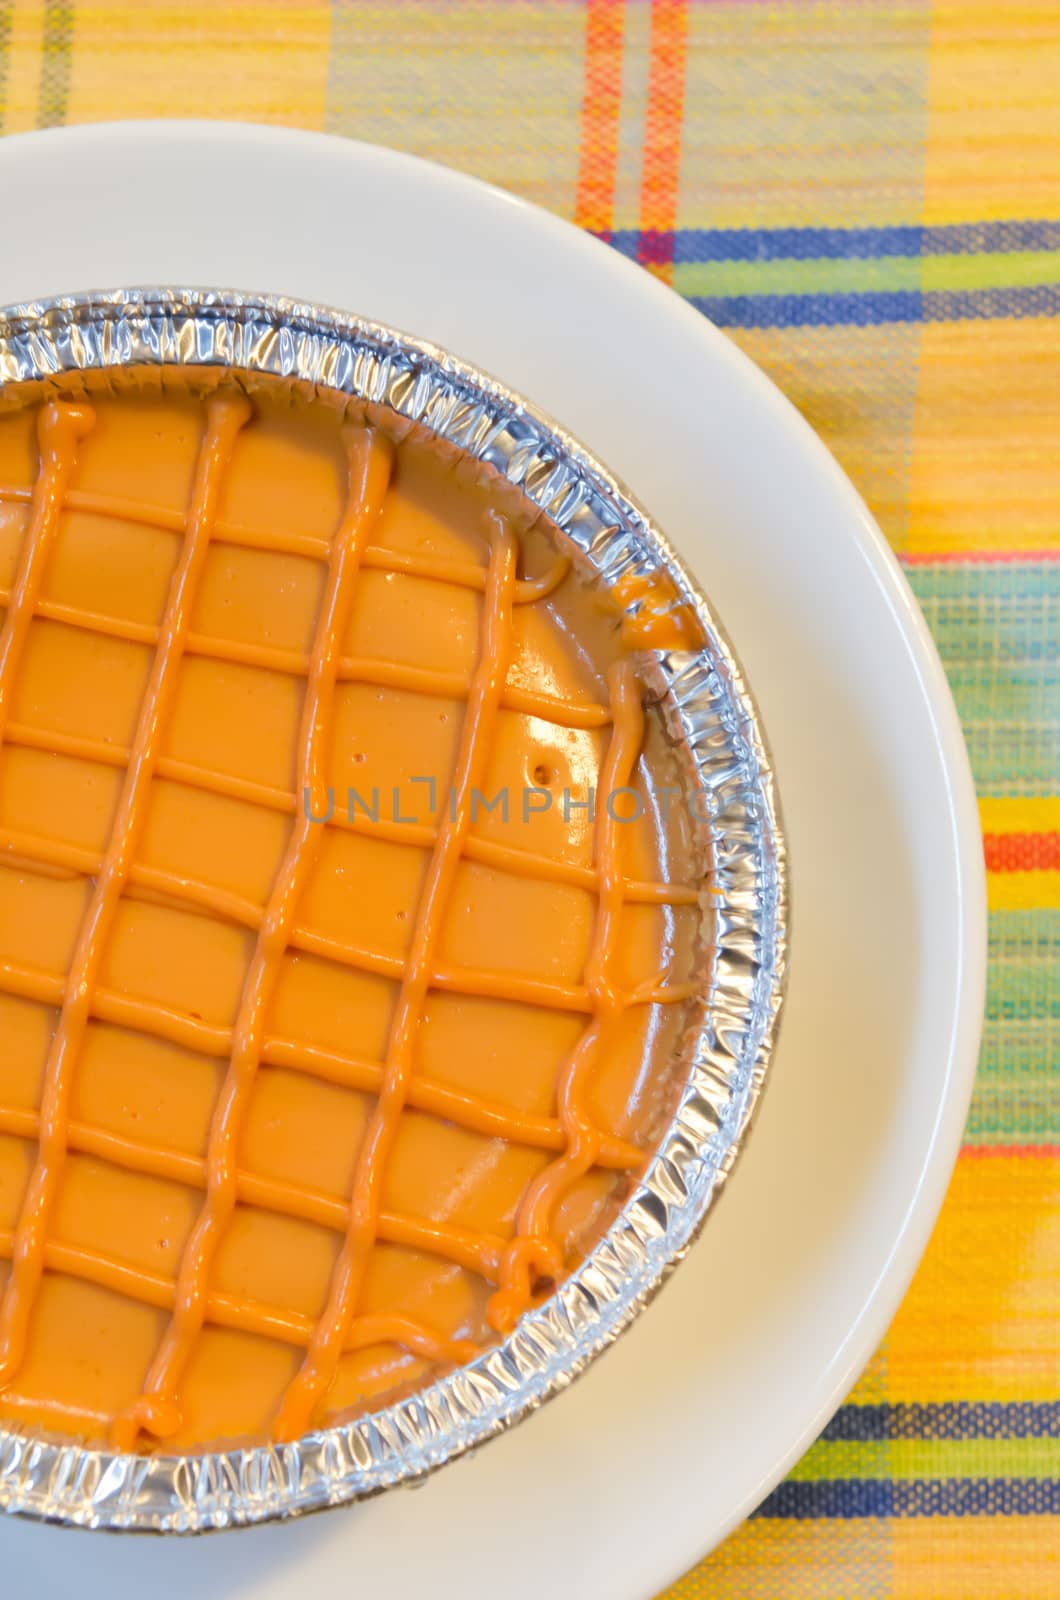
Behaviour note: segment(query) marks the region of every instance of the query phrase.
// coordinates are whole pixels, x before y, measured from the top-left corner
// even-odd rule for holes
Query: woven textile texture
[[[882,1348],[822,1438],[744,1527],[669,1592],[670,1600],[732,1596],[744,1600],[1045,1600],[1060,1593],[1060,0],[388,0],[260,0],[221,6],[90,0],[0,0],[0,130],[125,117],[205,114],[313,128],[398,146],[483,176],[594,230],[713,317],[776,380],[826,439],[876,512],[925,610],[955,692],[979,789],[990,895],[990,972],[986,1034],[965,1145],[930,1250]]]

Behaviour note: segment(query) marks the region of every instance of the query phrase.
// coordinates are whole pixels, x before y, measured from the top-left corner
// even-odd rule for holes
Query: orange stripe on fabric
[[[665,282],[673,282],[674,234],[677,221],[688,24],[688,0],[652,0],[651,50],[641,200],[641,242],[638,248],[639,261]]]
[[[612,227],[617,163],[621,90],[625,0],[590,0],[587,7],[583,104],[581,118],[581,156],[576,199],[575,220],[580,227],[606,233]]]
[[[900,553],[899,558],[903,565],[963,564],[978,565],[1009,564],[1018,562],[1037,564],[1060,561],[1060,546],[1035,549],[976,550],[926,550]]]
[[[971,1145],[962,1149],[961,1159],[970,1161],[995,1159],[1060,1160],[1060,1144],[1005,1144],[1001,1145]]]
[[[1008,834],[985,834],[984,839],[984,853],[987,870],[992,872],[1047,870],[1060,869],[1060,833],[1012,833]]]
[[[1030,797],[982,797],[979,802],[980,820],[984,836],[984,855],[987,868],[987,897],[990,910],[1007,911],[1060,907],[1060,796]]]

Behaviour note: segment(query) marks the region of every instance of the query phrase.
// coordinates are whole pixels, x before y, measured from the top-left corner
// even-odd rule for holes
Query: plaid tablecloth
[[[1060,1594],[1060,326],[1060,0],[379,0],[265,0],[197,5],[0,0],[0,127],[4,131],[116,117],[210,115],[322,128],[415,151],[489,178],[601,234],[712,316],[782,386],[831,445],[878,515],[930,620],[958,702],[978,784],[989,876],[991,960],[987,1024],[974,1105],[950,1194],[926,1258],[882,1349],[823,1437],[741,1531],[670,1591],[671,1600],[702,1596],[818,1600],[1034,1600]]]

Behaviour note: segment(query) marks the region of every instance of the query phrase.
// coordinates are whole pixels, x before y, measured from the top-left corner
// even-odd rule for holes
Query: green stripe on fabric
[[[891,1441],[883,1458],[875,1446],[856,1442],[819,1442],[805,1455],[788,1476],[790,1482],[850,1480],[929,1479],[1060,1477],[1060,1438],[947,1441],[901,1440]]]
[[[72,51],[74,20],[74,5],[63,0],[49,0],[44,12],[40,81],[39,85],[37,123],[42,128],[63,125],[67,115],[72,65]]]
[[[1050,285],[1060,283],[1060,254],[1050,251],[1028,251],[987,255],[895,256],[870,259],[837,258],[687,263],[675,267],[674,288],[687,297],[770,294],[953,291]]]
[[[935,638],[957,704],[980,794],[1003,796],[1060,794],[1060,563],[912,566],[906,572]],[[979,1069],[964,1140],[974,1146],[1054,1143],[1060,1140],[1060,1078],[1050,1065],[1060,1057],[1060,909],[1040,907],[990,913],[987,1005]]]
[[[978,1074],[964,1142],[973,1145],[1060,1143],[1060,1077],[1051,1064],[1060,1059],[1060,907],[1034,910],[996,911],[990,914],[987,1006]]]
[[[922,607],[940,653],[960,715],[979,792],[991,796],[1018,796],[1060,793],[1060,563],[1021,564],[911,566],[906,574]]]
[[[994,254],[925,256],[921,261],[921,285],[924,291],[954,291],[1043,285],[1060,283],[1060,253],[1046,250]]]

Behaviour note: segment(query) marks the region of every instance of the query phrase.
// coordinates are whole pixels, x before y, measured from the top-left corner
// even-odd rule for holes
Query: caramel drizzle
[[[57,533],[69,482],[77,462],[77,443],[90,431],[95,419],[90,407],[51,402],[42,408],[36,421],[41,465],[34,488],[25,492],[31,503],[30,519],[21,547],[19,567],[12,593],[7,598],[8,612],[0,637],[0,743],[9,717],[11,699],[29,627],[39,603],[39,594],[47,562]]]
[[[47,1240],[42,1247],[45,1267],[104,1287],[125,1297],[164,1310],[175,1310],[178,1292],[172,1279],[108,1258],[78,1246]],[[353,1351],[381,1343],[396,1343],[429,1361],[460,1364],[474,1358],[478,1349],[469,1341],[446,1338],[399,1314],[380,1314],[362,1318],[350,1330],[343,1350]],[[205,1310],[210,1322],[304,1348],[309,1345],[314,1325],[310,1319],[296,1312],[277,1308],[246,1298],[209,1290],[205,1296]],[[13,1256],[14,1235],[0,1232],[0,1259]]]
[[[436,963],[429,976],[432,987],[469,997],[505,999],[540,1008],[575,1013],[591,1013],[595,1007],[589,987],[501,971],[496,972]],[[99,989],[99,1004],[90,1001],[90,1014],[104,1019],[105,1014],[116,1014],[120,1005],[125,1017],[133,1018],[141,1007],[154,1008],[159,1022],[147,1017],[140,1030],[177,1040],[178,1034],[162,1024],[171,1016],[179,1019],[180,1035],[209,1053],[209,1041],[229,1037],[229,1031],[220,1025],[201,1022],[151,1002]],[[394,979],[404,976],[405,958],[349,945],[325,935],[303,930],[291,943],[292,948],[301,948],[355,969]],[[52,974],[0,961],[0,992],[40,995],[61,992],[63,980]],[[630,1004],[666,1004],[690,998],[695,985],[663,983],[652,977],[640,984],[630,997]]]
[[[487,569],[476,563],[367,545],[361,552],[360,567],[394,572],[457,585],[484,592]],[[154,527],[161,531],[184,532],[183,513],[108,494],[74,490],[65,495],[64,508]],[[330,559],[331,542],[315,536],[264,532],[218,518],[214,528],[214,541],[264,551],[298,555],[326,562]],[[543,598],[554,592],[571,568],[568,558],[559,556],[545,574],[533,579],[517,579],[513,603],[524,604]],[[30,501],[34,490],[0,486],[0,504]]]
[[[559,1150],[565,1141],[559,1120],[522,1112],[419,1075],[410,1084],[408,1105],[484,1135],[501,1137],[536,1149]],[[92,1006],[94,1019],[166,1040],[215,1059],[227,1059],[232,1052],[233,1030],[199,1021],[169,1008],[99,987]],[[303,1073],[318,1080],[372,1094],[379,1093],[384,1079],[384,1063],[348,1058],[318,1046],[271,1035],[264,1039],[262,1057],[263,1064]],[[0,991],[48,1005],[61,1002],[64,984],[62,977],[0,963]],[[599,1165],[618,1171],[637,1169],[643,1162],[643,1152],[635,1145],[609,1134],[601,1145]]]
[[[465,700],[469,686],[466,675],[398,663],[376,658],[343,656],[337,665],[340,681],[393,688],[436,698]],[[237,640],[225,640],[191,632],[185,644],[185,653],[305,678],[309,672],[309,657],[296,651]],[[504,708],[574,729],[596,729],[609,723],[607,708],[544,694],[516,685],[505,685],[502,702]],[[36,616],[131,643],[156,646],[160,632],[156,627],[83,610],[67,604],[44,599],[37,602]],[[0,590],[0,609],[8,603],[8,595]]]
[[[413,1050],[422,1019],[446,911],[470,827],[472,789],[481,782],[489,752],[489,736],[498,711],[510,653],[516,546],[509,527],[493,514],[488,521],[491,545],[482,621],[480,657],[471,684],[452,784],[452,805],[440,827],[421,896],[407,962],[389,1036],[383,1084],[356,1166],[346,1240],[335,1269],[327,1305],[317,1324],[303,1365],[287,1389],[274,1425],[275,1439],[296,1439],[308,1429],[332,1384],[351,1324],[355,1321],[369,1257],[377,1239],[383,1180],[412,1078]]]
[[[7,711],[2,684],[14,681],[18,650],[33,614],[156,646],[155,668],[131,752],[98,741],[7,724],[8,741],[126,768],[122,799],[107,855],[0,829],[0,851],[33,867],[98,876],[95,895],[106,915],[88,916],[69,979],[0,962],[0,990],[64,1007],[49,1062],[41,1114],[0,1107],[0,1131],[39,1140],[37,1169],[15,1234],[0,1234],[0,1255],[15,1262],[2,1314],[25,1335],[32,1296],[44,1267],[71,1273],[174,1313],[139,1402],[113,1425],[115,1442],[130,1448],[142,1426],[163,1437],[180,1426],[179,1383],[205,1320],[284,1340],[308,1351],[276,1419],[277,1438],[304,1432],[327,1396],[342,1352],[391,1341],[432,1362],[465,1362],[478,1352],[467,1340],[447,1339],[406,1317],[356,1315],[368,1257],[377,1238],[438,1254],[500,1285],[491,1303],[494,1325],[507,1327],[534,1298],[535,1280],[557,1278],[563,1266],[548,1226],[561,1195],[591,1166],[638,1171],[645,1157],[639,1147],[591,1127],[580,1104],[584,1078],[608,1025],[628,1006],[684,1000],[695,986],[648,981],[620,996],[607,971],[623,899],[663,905],[697,903],[694,888],[621,878],[607,806],[597,818],[591,869],[470,836],[470,794],[481,780],[490,726],[502,704],[582,727],[614,726],[601,788],[624,787],[639,752],[643,716],[628,662],[610,674],[612,709],[558,701],[507,685],[513,605],[549,594],[568,569],[561,561],[542,579],[518,582],[512,533],[494,516],[488,567],[402,555],[363,544],[373,496],[364,481],[360,514],[347,507],[355,548],[292,537],[267,538],[216,520],[217,474],[246,414],[241,411],[218,451],[212,422],[231,408],[217,395],[207,404],[208,426],[189,517],[67,490],[73,459],[45,448],[51,413],[85,415],[73,407],[48,407],[41,416],[42,463],[19,578],[11,592],[0,654],[0,737]],[[431,863],[408,959],[364,950],[296,925],[293,913],[321,831],[300,818],[266,910],[235,894],[132,861],[144,791],[152,773],[298,815],[297,795],[160,757],[160,723],[181,654],[195,651],[301,674],[309,679],[302,734],[311,815],[325,810],[320,714],[340,677],[465,698],[467,709],[454,782],[455,808],[438,828],[335,815],[332,824],[432,849]],[[563,1072],[557,1119],[518,1112],[412,1073],[413,1042],[432,986],[589,1013],[593,1020]],[[205,1160],[68,1120],[70,1069],[89,1016],[163,1037],[230,1062]],[[582,986],[441,966],[434,958],[447,897],[461,857],[527,876],[577,884],[598,894],[597,927]],[[191,903],[257,931],[257,948],[233,1030],[95,984],[102,936],[125,887],[164,902]],[[513,1240],[385,1210],[380,1200],[385,1164],[405,1105],[492,1136],[559,1153],[523,1198]],[[292,1069],[379,1096],[349,1201],[240,1170],[236,1164],[240,1113],[259,1063]],[[206,1204],[186,1248],[177,1281],[44,1237],[58,1165],[67,1147],[206,1190]],[[188,531],[162,629],[117,621],[39,600],[46,552],[66,506]],[[328,592],[310,657],[189,634],[190,602],[176,606],[176,593],[192,594],[209,537],[329,558]],[[480,660],[469,685],[457,676],[337,656],[354,574],[366,565],[477,587],[485,593]],[[316,1046],[264,1035],[264,1016],[280,956],[288,944],[402,981],[385,1062],[353,1061]],[[346,1234],[325,1314],[319,1321],[210,1290],[208,1268],[226,1222],[239,1199]],[[361,457],[363,481],[374,458],[377,473],[388,476],[370,447]],[[31,1198],[44,1168],[43,1206]],[[29,498],[29,493],[0,491],[0,500]]]
[[[464,859],[537,880],[551,881],[597,891],[599,879],[595,870],[470,834],[465,842]],[[156,766],[156,776],[207,792],[247,801],[293,816],[300,807],[297,795],[161,756]],[[11,723],[7,730],[7,743],[116,767],[127,765],[128,753],[115,745]],[[354,809],[351,813],[342,810],[337,806],[327,824],[386,842],[433,849],[438,833],[432,825],[389,821],[381,815],[376,821]],[[46,865],[67,866],[76,871],[93,871],[94,854],[85,849],[0,827],[0,851]],[[659,905],[697,905],[700,892],[692,885],[626,880],[624,894],[629,902]],[[192,898],[192,881],[175,875],[167,891]],[[203,885],[202,892],[224,898],[226,891]],[[155,869],[145,868],[141,880],[146,885]]]
[[[12,1269],[0,1311],[0,1389],[10,1383],[24,1357],[28,1327],[45,1262],[46,1232],[57,1195],[66,1149],[72,1079],[92,1010],[92,992],[146,815],[145,804],[167,718],[172,707],[193,598],[203,568],[219,493],[219,479],[239,430],[250,415],[250,402],[241,396],[212,396],[206,406],[206,431],[197,466],[193,499],[182,556],[171,582],[162,629],[107,850],[79,936],[64,990],[61,1013],[46,1063],[36,1163],[24,1197],[13,1244]],[[48,487],[36,501],[29,534],[30,550],[24,570],[36,569],[39,584],[49,543],[57,525],[59,501]],[[48,448],[71,441],[68,427],[48,442]],[[43,531],[43,555],[31,548]],[[80,426],[91,412],[74,412]],[[45,440],[52,426],[45,411]],[[24,602],[31,585],[19,586]]]
[[[182,1151],[152,1146],[76,1120],[68,1125],[68,1148],[138,1174],[154,1176],[203,1191],[207,1186],[207,1160]],[[385,1209],[380,1215],[379,1236],[384,1241],[426,1251],[474,1271],[495,1282],[505,1241],[498,1236]],[[239,1200],[286,1217],[312,1222],[343,1234],[349,1223],[349,1203],[324,1191],[261,1176],[240,1168],[236,1177]],[[35,1141],[39,1136],[40,1118],[36,1112],[0,1106],[0,1133]],[[5,1253],[0,1242],[0,1258]]]
[[[131,1449],[141,1428],[161,1438],[171,1437],[182,1425],[180,1386],[208,1310],[208,1283],[218,1244],[234,1212],[238,1197],[237,1147],[262,1054],[265,1017],[274,992],[298,904],[320,850],[322,831],[304,811],[296,823],[261,923],[235,1023],[228,1072],[212,1119],[206,1167],[207,1201],[184,1249],[176,1286],[172,1320],[149,1371],[140,1399],[116,1422],[111,1436],[117,1448]],[[351,613],[363,545],[382,508],[392,468],[392,451],[376,431],[350,428],[343,431],[349,459],[348,507],[333,541],[325,597],[316,628],[301,723],[299,787],[310,797],[312,814],[319,814],[325,804],[330,738],[340,643]]]
[[[597,1164],[602,1137],[584,1108],[586,1082],[600,1050],[631,1000],[620,991],[613,969],[623,898],[623,885],[618,863],[618,835],[610,804],[597,809],[594,825],[594,858],[601,879],[594,938],[585,973],[593,1017],[565,1065],[558,1084],[558,1107],[567,1145],[562,1153],[528,1186],[517,1211],[516,1232],[501,1261],[501,1288],[492,1296],[486,1312],[491,1326],[500,1333],[509,1333],[522,1314],[535,1302],[535,1280],[552,1286],[563,1272],[563,1258],[552,1232],[552,1219],[562,1197]],[[611,796],[629,785],[643,738],[643,712],[631,662],[621,659],[609,671],[614,730],[601,778],[602,793]]]
[[[612,587],[610,596],[618,610],[622,612],[621,637],[623,644],[630,650],[692,651],[702,649],[705,641],[703,628],[692,606],[681,598],[673,581],[667,573],[660,571],[648,574],[628,571],[619,577]]]

